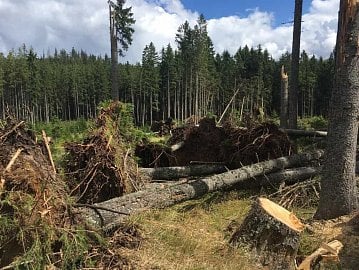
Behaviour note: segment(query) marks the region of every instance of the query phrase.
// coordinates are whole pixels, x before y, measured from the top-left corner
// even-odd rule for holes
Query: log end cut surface
[[[292,213],[286,209],[275,203],[265,198],[259,198],[258,200],[261,207],[270,215],[293,230],[298,232],[299,234],[304,228],[304,224]]]

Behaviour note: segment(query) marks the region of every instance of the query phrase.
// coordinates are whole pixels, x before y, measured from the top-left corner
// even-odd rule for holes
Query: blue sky
[[[282,23],[287,22],[292,20],[294,8],[294,0],[221,0],[181,0],[181,1],[185,7],[193,11],[196,11],[203,14],[208,19],[225,17],[226,16],[237,15],[241,17],[247,16],[250,11],[258,7],[260,11],[266,11],[274,14],[274,25],[279,25]],[[303,13],[308,13],[311,2],[310,0],[303,0]]]
[[[213,42],[216,52],[221,53],[226,50],[233,54],[242,46],[256,47],[260,44],[263,48],[267,49],[272,56],[277,59],[284,53],[291,50],[292,38],[292,23],[281,24],[293,20],[294,0],[126,0],[126,4],[131,6],[136,20],[133,42],[128,51],[125,58],[120,58],[121,63],[127,61],[133,63],[141,61],[142,50],[152,41],[158,51],[169,43],[176,48],[175,37],[178,27],[187,20],[193,27],[200,13],[204,14],[207,20],[208,33]],[[25,44],[32,47],[40,54],[54,51],[54,48],[63,49],[70,51],[72,47],[97,55],[110,54],[107,0],[0,0],[0,52],[6,53]],[[309,55],[328,57],[335,45],[339,0],[304,0],[301,49],[306,51]]]

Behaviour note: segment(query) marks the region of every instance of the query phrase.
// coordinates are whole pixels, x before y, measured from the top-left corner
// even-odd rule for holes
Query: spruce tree
[[[132,42],[132,36],[134,32],[132,26],[135,22],[132,11],[131,12],[132,7],[124,8],[125,0],[117,0],[116,2],[112,1],[108,1],[109,7],[110,30],[111,52],[111,70],[112,92],[111,90],[112,99],[116,101],[119,100],[118,83],[118,55],[124,56],[124,51],[127,51]]]

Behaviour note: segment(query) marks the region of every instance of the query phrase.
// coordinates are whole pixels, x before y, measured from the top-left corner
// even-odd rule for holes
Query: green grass
[[[233,269],[253,269],[248,259],[243,251],[231,248],[228,244],[228,236],[230,235],[227,230],[228,225],[234,220],[241,222],[249,210],[251,205],[251,200],[247,198],[238,200],[238,193],[233,193],[228,194],[218,193],[210,194],[201,199],[187,202],[162,210],[153,210],[132,218],[132,221],[142,228],[145,240],[141,248],[131,255],[141,269],[225,269],[229,270]]]

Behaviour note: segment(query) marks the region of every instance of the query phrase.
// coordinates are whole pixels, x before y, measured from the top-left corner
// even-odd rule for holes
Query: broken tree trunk
[[[285,66],[282,66],[281,71],[281,102],[280,121],[280,127],[285,128],[289,127],[288,126],[288,76],[286,72],[285,74],[284,67]]]
[[[169,167],[147,168],[139,168],[139,172],[144,175],[156,180],[170,180],[194,176],[203,176],[212,174],[216,174],[225,172],[228,170],[225,165],[217,164],[208,164],[204,165],[193,165],[187,166]]]
[[[251,180],[251,178],[292,167],[302,166],[322,157],[323,151],[319,150],[308,153],[298,154],[258,163],[220,174],[195,180],[191,182],[160,187],[152,188],[129,194],[100,203],[93,205],[131,214],[140,212],[150,208],[161,208],[173,205],[186,200],[197,198],[211,192],[233,188],[238,183]],[[126,215],[121,215],[110,211],[89,209],[84,207],[78,209],[87,219],[91,223],[97,226],[104,227],[104,230],[110,230],[114,227],[117,227],[126,217]]]
[[[300,242],[299,235],[305,227],[296,216],[284,208],[265,198],[258,198],[247,216],[237,231],[231,236],[230,243],[234,246],[246,246],[254,253],[255,259],[268,269],[278,269],[288,270],[295,269],[295,259]]]
[[[298,270],[307,270],[316,269],[321,260],[332,261],[339,261],[339,253],[342,248],[343,248],[343,244],[339,241],[338,240],[334,240],[326,244],[322,244],[320,248],[319,248],[310,255],[301,263],[297,269]]]

